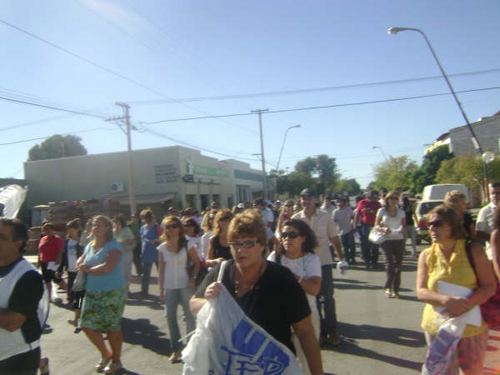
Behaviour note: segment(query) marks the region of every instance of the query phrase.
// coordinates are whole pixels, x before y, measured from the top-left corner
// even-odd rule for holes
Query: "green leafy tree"
[[[409,159],[408,155],[404,155],[399,157],[392,157],[388,160],[380,163],[373,167],[375,177],[375,181],[371,187],[377,190],[384,188],[391,190],[397,190],[401,191],[406,190],[411,186],[411,177],[418,167],[415,161]]]
[[[484,165],[480,156],[471,154],[467,154],[448,160],[442,162],[441,166],[437,173],[436,180],[437,183],[458,183],[466,185],[468,188],[479,187],[483,185],[484,177]],[[500,160],[497,158],[488,165],[488,173],[490,181],[500,181]]]
[[[60,158],[72,156],[87,155],[87,151],[81,143],[81,138],[73,135],[66,135],[64,136],[56,134],[47,139],[40,144],[32,147],[29,151],[29,155],[28,160],[31,161]]]
[[[410,186],[413,193],[418,193],[422,192],[424,187],[435,183],[437,173],[443,161],[452,159],[455,156],[449,150],[448,145],[442,145],[427,153],[423,158],[422,166],[415,171],[411,177],[412,182]]]
[[[335,158],[330,158],[328,155],[322,154],[315,157],[308,157],[296,163],[295,169],[294,173],[298,173],[301,177],[299,178],[304,181],[303,175],[306,175],[310,177],[310,182],[309,187],[314,187],[318,194],[322,194],[329,190],[333,190],[339,177],[337,170],[337,166]],[[297,176],[293,177],[297,179]]]
[[[343,194],[346,193],[349,195],[355,195],[360,193],[361,192],[361,188],[358,182],[354,179],[342,179],[337,181],[335,185],[334,192],[339,194]]]

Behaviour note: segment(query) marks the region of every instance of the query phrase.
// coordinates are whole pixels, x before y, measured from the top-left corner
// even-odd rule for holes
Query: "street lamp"
[[[414,31],[420,33],[424,38],[439,68],[453,96],[470,131],[472,136],[472,140],[476,149],[477,149],[482,156],[483,153],[482,148],[476,135],[455,92],[432,46],[430,42],[425,33],[421,30],[417,28],[397,27],[392,27],[388,29],[388,35],[395,35],[402,31]],[[489,200],[488,173],[487,169],[487,165],[484,161],[483,165],[484,169],[484,179],[485,185],[484,189],[485,195],[487,200]]]
[[[386,162],[390,161],[387,159],[389,158],[387,158],[385,153],[381,147],[377,146],[373,146],[372,149],[379,149],[383,156]]]
[[[288,127],[285,133],[281,148],[277,164],[276,169],[276,170],[278,174],[280,162],[286,139],[287,137],[288,131],[294,128],[299,128],[302,126],[299,124],[296,125]]]

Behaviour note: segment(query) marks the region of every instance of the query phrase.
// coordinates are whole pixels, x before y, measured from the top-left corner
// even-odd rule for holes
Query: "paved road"
[[[423,334],[419,326],[423,305],[416,299],[415,288],[416,260],[407,255],[404,259],[401,300],[385,298],[383,286],[385,272],[382,266],[377,269],[368,271],[360,265],[352,267],[344,277],[335,273],[336,296],[339,330],[344,342],[337,348],[322,349],[325,373],[333,374],[418,374],[426,352]],[[141,300],[132,298],[128,301],[123,321],[124,333],[123,362],[128,374],[182,374],[182,365],[173,365],[168,362],[169,348],[167,326],[162,304],[153,300]],[[65,321],[72,316],[72,312],[63,306],[53,305],[49,320],[51,331],[44,335],[42,341],[42,354],[50,358],[51,374],[94,374],[93,367],[98,361],[98,354],[82,333],[74,334],[71,326]],[[488,355],[488,367],[500,369],[500,332],[490,332],[491,337]],[[139,290],[139,285],[135,282],[132,287],[133,292]],[[158,290],[155,284],[150,291],[157,295]],[[492,370],[488,374],[500,373]]]

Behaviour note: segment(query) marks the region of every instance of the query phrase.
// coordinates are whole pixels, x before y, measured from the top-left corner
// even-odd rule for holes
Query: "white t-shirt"
[[[316,255],[312,253],[308,253],[301,258],[293,259],[286,257],[286,255],[281,256],[279,260],[276,260],[275,253],[274,251],[268,256],[267,260],[280,264],[286,267],[303,279],[307,279],[311,277],[317,276],[321,278],[321,264],[320,259]],[[313,312],[317,308],[316,301],[316,297],[312,295],[306,294],[310,307]]]
[[[193,237],[186,235],[186,238],[188,242],[187,244],[187,248],[190,249],[193,247],[195,248],[198,256],[201,260],[201,247],[200,243],[201,241],[201,237]]]
[[[479,212],[476,223],[476,231],[481,231],[487,233],[489,236],[492,232],[494,227],[494,217],[496,206],[492,204],[494,203],[490,203],[483,207]],[[486,252],[490,260],[492,259],[491,248],[489,241],[486,241]]]
[[[77,272],[76,268],[77,256],[76,246],[78,243],[78,241],[72,239],[68,239],[67,252],[67,258],[68,262],[67,267],[68,272]]]
[[[200,251],[201,257],[202,259],[206,259],[208,250],[209,241],[212,235],[212,231],[207,231],[206,233],[202,235],[200,243]]]
[[[399,240],[404,239],[404,235],[402,231],[403,227],[402,226],[402,219],[406,218],[404,211],[398,208],[395,216],[390,216],[385,208],[380,208],[377,212],[376,217],[380,219],[380,225],[390,229],[392,233],[388,233],[385,240]]]
[[[272,223],[274,221],[274,217],[273,213],[270,209],[266,208],[264,208],[261,212],[264,223],[267,227],[268,223]]]
[[[162,255],[163,260],[165,263],[163,289],[182,289],[187,287],[189,279],[186,268],[187,264],[187,258],[188,254],[186,248],[181,249],[179,252],[175,253],[167,250],[166,242],[159,245],[158,250]]]

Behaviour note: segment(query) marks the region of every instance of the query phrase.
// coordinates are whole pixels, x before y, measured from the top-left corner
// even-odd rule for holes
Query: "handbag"
[[[386,239],[386,233],[375,228],[373,228],[370,233],[368,237],[368,240],[373,243],[378,245],[383,243]]]
[[[86,273],[82,271],[78,271],[77,275],[74,281],[72,289],[73,292],[81,292],[85,291],[86,287],[87,274]]]
[[[500,328],[500,283],[497,279],[496,289],[496,293],[491,297],[487,301],[480,305],[482,316],[483,318],[490,328]],[[470,264],[476,274],[477,274],[474,263],[471,251],[472,242],[466,242],[466,253]]]

